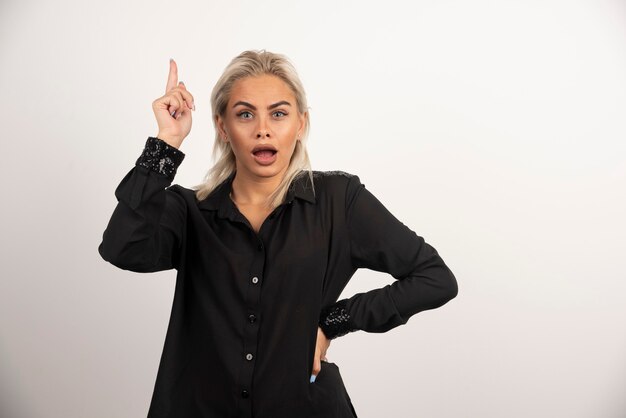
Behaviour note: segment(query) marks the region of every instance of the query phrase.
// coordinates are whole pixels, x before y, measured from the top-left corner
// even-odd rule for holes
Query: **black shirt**
[[[390,213],[361,183],[358,176],[340,171],[313,171],[315,194],[305,170],[292,183],[285,201],[266,218],[257,234],[229,197],[234,173],[205,199],[198,201],[193,190],[171,184],[185,154],[160,139],[149,137],[139,158],[114,191],[118,201],[98,249],[103,259],[122,269],[143,273],[177,269],[177,276],[171,314],[148,417],[345,418],[357,416],[336,363],[323,361],[315,382],[310,383],[318,325],[330,339],[358,330],[381,333],[406,323],[415,313],[441,306],[457,295],[457,280],[435,249]],[[386,272],[398,280],[389,285],[337,301],[340,294],[358,267]]]

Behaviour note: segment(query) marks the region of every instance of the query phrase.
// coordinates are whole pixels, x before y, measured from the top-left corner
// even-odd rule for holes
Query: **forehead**
[[[267,74],[257,76],[250,76],[237,80],[233,85],[229,101],[231,103],[235,101],[241,100],[249,102],[253,104],[256,102],[261,104],[283,100],[294,99],[294,95],[289,86],[283,80],[276,76]]]

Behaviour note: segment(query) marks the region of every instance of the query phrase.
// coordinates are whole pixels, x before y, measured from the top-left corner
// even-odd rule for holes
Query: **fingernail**
[[[173,58],[171,58],[169,59],[170,63],[173,61]]]
[[[170,113],[173,118],[174,116],[176,112],[177,111],[173,111]]]
[[[315,382],[316,378],[316,376],[312,374],[310,379],[310,383],[311,383]]]
[[[195,104],[196,103],[192,102],[192,108],[195,112],[196,109]]]

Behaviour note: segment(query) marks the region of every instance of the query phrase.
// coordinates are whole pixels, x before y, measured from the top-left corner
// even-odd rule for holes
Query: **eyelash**
[[[243,111],[237,114],[237,116],[241,118],[242,115],[248,113],[252,113],[248,111]],[[274,113],[281,113],[284,115],[282,116],[287,116],[289,114],[281,110],[273,112]],[[248,118],[242,118],[245,119],[250,119]]]

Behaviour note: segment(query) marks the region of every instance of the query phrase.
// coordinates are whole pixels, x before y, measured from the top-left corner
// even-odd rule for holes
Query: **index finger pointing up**
[[[170,60],[170,67],[167,84],[166,87],[166,93],[170,90],[178,85],[178,77],[177,66],[175,62],[171,57]]]

